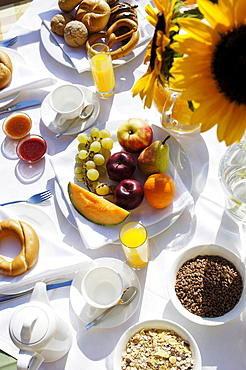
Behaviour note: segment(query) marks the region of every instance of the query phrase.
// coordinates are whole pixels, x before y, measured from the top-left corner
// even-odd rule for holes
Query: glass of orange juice
[[[126,224],[121,228],[120,233],[120,241],[128,263],[131,266],[136,269],[139,269],[147,265],[150,257],[148,236],[146,228],[140,223],[136,222],[131,222]]]
[[[97,92],[99,96],[103,98],[107,98],[113,95],[115,90],[115,82],[114,73],[111,56],[109,47],[105,44],[101,43],[97,43],[93,45],[88,49],[88,56],[90,63],[92,75]]]

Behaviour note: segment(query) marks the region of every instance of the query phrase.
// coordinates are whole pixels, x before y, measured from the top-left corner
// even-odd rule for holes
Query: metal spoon
[[[90,105],[85,106],[78,117],[69,124],[66,128],[66,129],[59,133],[55,135],[55,138],[59,138],[61,136],[70,129],[72,125],[76,123],[78,120],[82,119],[84,120],[90,117],[94,110],[94,105],[92,104],[88,104]]]
[[[123,291],[123,292],[121,297],[117,304],[107,309],[89,323],[84,326],[85,329],[87,330],[98,323],[104,317],[108,314],[111,310],[119,305],[126,305],[130,303],[135,297],[138,291],[138,290],[136,287],[132,286],[127,288]]]

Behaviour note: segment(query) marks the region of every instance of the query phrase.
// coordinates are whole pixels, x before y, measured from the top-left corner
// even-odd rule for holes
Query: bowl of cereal
[[[245,265],[238,255],[226,248],[218,245],[211,244],[209,245],[201,245],[185,249],[178,256],[171,267],[169,274],[168,288],[170,297],[173,304],[180,313],[188,319],[198,324],[213,326],[223,324],[235,318],[244,310],[246,301],[245,292],[245,282],[246,278]]]
[[[167,369],[186,370],[190,369],[195,370],[201,370],[202,367],[200,351],[196,342],[189,332],[181,326],[171,321],[162,319],[154,319],[140,322],[130,327],[120,338],[115,349],[114,356],[114,370],[141,369],[150,368],[154,370],[161,369]]]

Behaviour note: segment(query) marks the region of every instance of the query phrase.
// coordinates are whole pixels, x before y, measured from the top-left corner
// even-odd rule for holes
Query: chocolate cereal
[[[232,310],[239,301],[243,290],[243,284],[241,276],[235,267],[233,263],[222,257],[217,255],[198,255],[198,256],[185,262],[178,271],[176,276],[175,291],[182,305],[189,311],[194,314],[199,316],[212,318],[221,316]]]

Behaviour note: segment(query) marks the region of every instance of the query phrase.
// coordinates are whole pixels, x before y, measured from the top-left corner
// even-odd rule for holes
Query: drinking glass
[[[109,47],[105,44],[101,43],[97,43],[93,45],[88,49],[88,57],[90,62],[91,70],[93,78],[97,93],[101,98],[107,98],[113,95],[115,90],[115,82],[114,73],[111,56]]]
[[[120,233],[120,241],[128,263],[130,266],[136,269],[139,269],[147,265],[149,261],[149,244],[147,231],[145,227],[141,223],[135,222],[131,222],[126,224],[121,228]]]
[[[241,141],[240,143],[236,143],[231,145],[226,151],[221,160],[219,166],[219,179],[223,190],[225,194],[225,210],[227,214],[235,220],[242,222],[246,225],[246,141]]]

